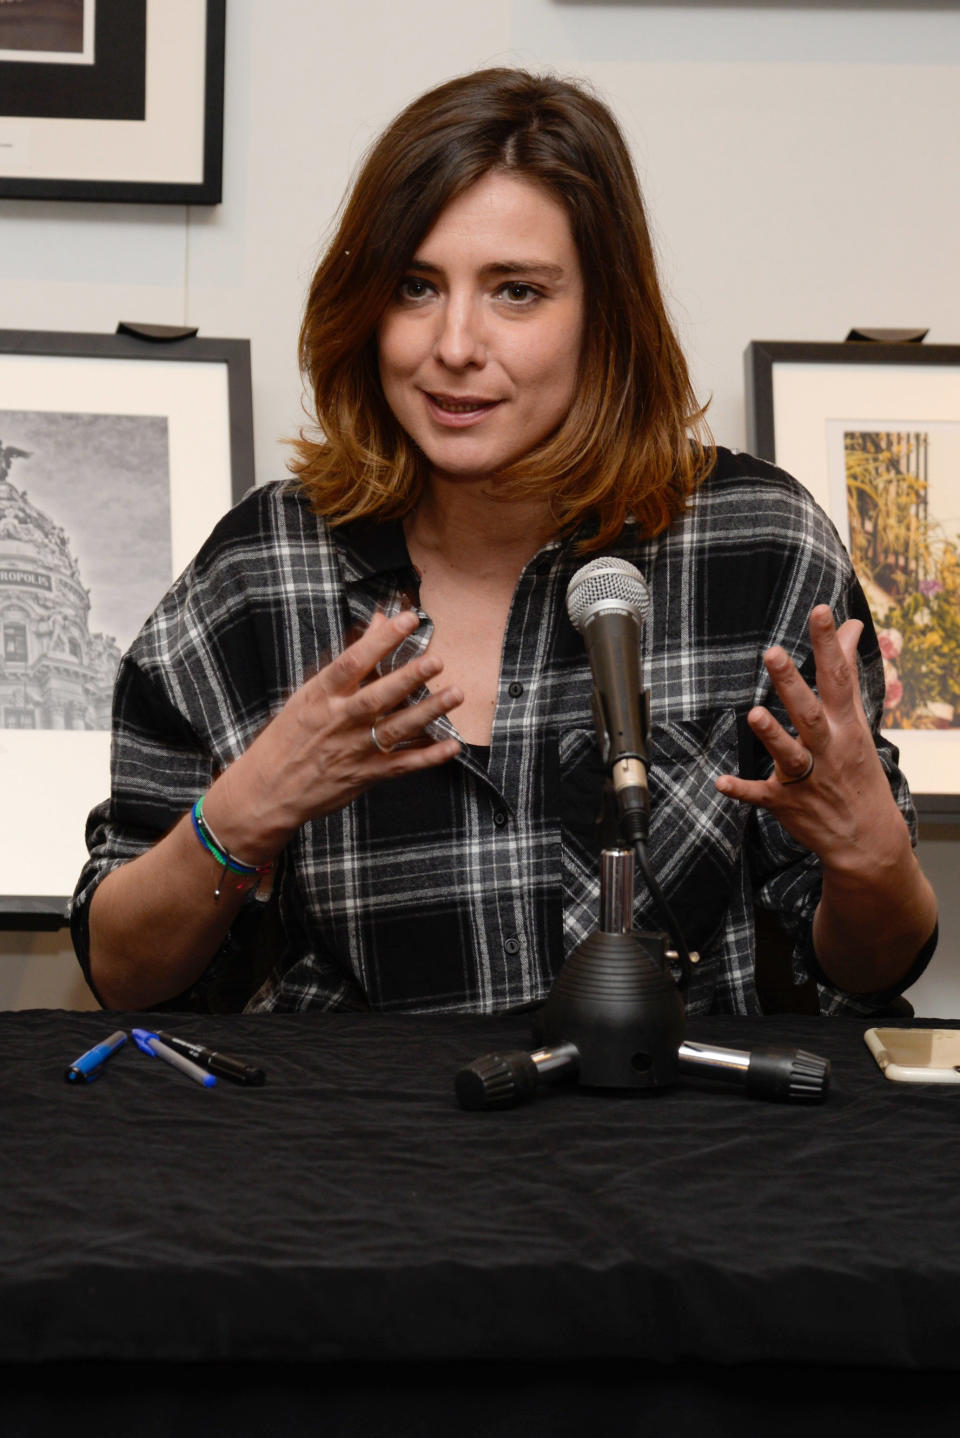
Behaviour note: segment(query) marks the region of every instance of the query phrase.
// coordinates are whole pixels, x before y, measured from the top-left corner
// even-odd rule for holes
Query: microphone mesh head
[[[649,589],[639,570],[629,561],[615,557],[601,557],[590,561],[578,570],[569,581],[566,597],[567,611],[572,624],[579,632],[587,618],[598,604],[612,601],[633,613],[641,623],[645,620],[650,604]]]

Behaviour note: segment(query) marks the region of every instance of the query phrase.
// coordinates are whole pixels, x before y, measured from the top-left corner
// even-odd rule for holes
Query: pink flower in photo
[[[890,659],[883,657],[883,665],[885,685],[884,710],[890,710],[900,703],[903,695],[903,685],[899,678],[897,668]]]
[[[902,633],[895,627],[879,631],[878,638],[880,650],[884,659],[889,660],[897,658],[901,653],[903,642]]]

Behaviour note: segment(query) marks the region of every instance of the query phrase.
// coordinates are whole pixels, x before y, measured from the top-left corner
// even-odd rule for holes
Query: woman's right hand
[[[404,702],[441,671],[442,663],[426,653],[387,675],[376,675],[376,667],[418,626],[415,613],[407,610],[389,619],[378,615],[363,635],[296,691],[248,749],[217,778],[204,797],[203,812],[212,832],[238,861],[257,866],[272,861],[306,819],[341,808],[375,782],[447,762],[460,750],[458,740],[431,741],[426,725],[463,701],[458,689],[447,688],[411,704]],[[226,883],[215,859],[198,843],[188,814],[161,840],[138,857],[107,874],[92,897],[90,911],[90,971],[97,993],[108,1008],[141,1010],[185,991],[203,972],[245,900],[248,885]],[[383,749],[402,744],[395,752],[381,753],[370,736],[373,722]]]
[[[302,824],[313,817],[338,810],[378,781],[446,763],[460,751],[457,739],[431,740],[426,726],[464,701],[458,688],[442,688],[413,704],[406,701],[441,672],[442,663],[428,652],[389,673],[377,675],[377,666],[418,627],[417,613],[406,609],[389,619],[378,613],[366,631],[300,688],[239,759],[220,776],[204,799],[204,812],[212,830],[231,852],[248,864],[272,861]],[[382,750],[375,746],[370,729],[373,724]]]

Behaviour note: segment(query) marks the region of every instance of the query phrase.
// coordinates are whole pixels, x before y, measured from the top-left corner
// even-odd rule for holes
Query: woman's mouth
[[[501,402],[498,400],[492,400],[474,396],[454,396],[429,392],[425,392],[431,414],[441,424],[457,427],[471,424],[481,420]]]

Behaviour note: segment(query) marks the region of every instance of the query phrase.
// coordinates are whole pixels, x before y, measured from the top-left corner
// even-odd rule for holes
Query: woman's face
[[[450,203],[421,243],[378,329],[379,367],[385,397],[398,422],[426,456],[435,473],[463,479],[491,477],[530,450],[559,426],[570,408],[576,387],[584,323],[584,294],[580,262],[566,212],[547,190],[534,182],[503,172],[491,172]]]

